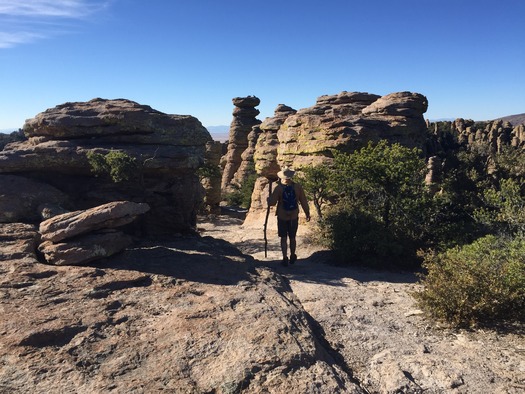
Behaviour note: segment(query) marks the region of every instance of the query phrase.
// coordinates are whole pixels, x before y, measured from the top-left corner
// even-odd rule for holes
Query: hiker
[[[296,249],[296,235],[298,227],[299,202],[306,215],[306,220],[310,222],[310,213],[308,203],[303,189],[300,184],[293,182],[294,171],[287,167],[285,167],[277,174],[280,180],[280,184],[275,189],[268,199],[268,205],[273,206],[277,203],[277,208],[278,234],[281,240],[281,247],[283,258],[282,265],[294,264],[297,260]],[[288,259],[287,251],[288,247],[288,237],[290,242],[290,259]]]

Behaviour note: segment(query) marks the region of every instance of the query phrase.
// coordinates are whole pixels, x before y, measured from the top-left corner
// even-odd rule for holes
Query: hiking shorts
[[[298,219],[287,220],[283,220],[278,218],[277,220],[278,228],[278,236],[280,237],[284,237],[288,236],[291,238],[295,238],[297,233],[298,227]]]

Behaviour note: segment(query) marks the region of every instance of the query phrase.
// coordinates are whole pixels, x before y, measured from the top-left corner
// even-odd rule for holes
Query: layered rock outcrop
[[[478,122],[459,118],[453,121],[427,123],[429,132],[432,137],[428,142],[427,150],[434,155],[439,153],[457,149],[460,147],[467,148],[474,144],[488,144],[491,152],[499,152],[506,146],[525,148],[525,125],[521,124],[516,126],[501,120],[486,122]]]
[[[132,238],[128,235],[115,229],[132,222],[140,215],[146,213],[149,209],[148,204],[119,201],[106,204],[86,210],[66,213],[55,216],[40,223],[39,230],[43,241],[38,248],[48,263],[56,265],[84,265],[93,261],[108,257],[123,250],[132,243]]]
[[[359,92],[342,92],[336,95],[327,95],[319,97],[315,106],[295,111],[285,107],[276,112],[275,117],[264,121],[260,126],[263,132],[258,140],[254,156],[256,172],[262,177],[256,182],[256,187],[252,196],[252,205],[246,220],[247,224],[259,225],[266,209],[266,190],[269,179],[277,179],[277,173],[282,166],[286,165],[298,170],[305,167],[330,162],[332,158],[332,150],[351,152],[364,146],[370,141],[375,142],[385,139],[392,143],[399,143],[409,147],[425,149],[427,125],[422,114],[427,111],[428,103],[426,97],[418,93],[406,92],[393,93],[382,97],[378,95]]]
[[[333,96],[321,96],[313,107],[300,110],[294,115],[288,117],[278,131],[279,147],[277,161],[280,166],[285,165],[299,169],[306,166],[314,165],[325,160],[331,156],[330,149],[351,152],[364,146],[370,141],[375,142],[385,139],[392,143],[399,143],[411,147],[424,148],[426,124],[422,114],[427,111],[428,101],[422,94],[407,92],[393,93],[382,97],[373,94],[353,92],[344,92]]]
[[[47,110],[28,120],[23,129],[28,140],[8,144],[0,154],[0,174],[14,174],[46,183],[67,195],[72,210],[89,208],[112,201],[124,200],[148,203],[151,209],[143,220],[144,231],[151,234],[182,232],[191,230],[195,225],[197,208],[203,197],[203,191],[195,172],[204,162],[206,142],[213,140],[208,132],[197,119],[191,116],[169,115],[129,100],[119,99],[115,100],[96,99],[86,102],[66,103]],[[90,154],[106,155],[115,151],[136,163],[128,175],[128,180],[116,183],[107,175],[94,174]],[[117,168],[121,163],[114,163]]]
[[[223,194],[227,193],[231,190],[232,186],[231,182],[239,168],[242,161],[242,154],[248,147],[248,136],[254,126],[262,122],[256,118],[259,114],[259,110],[254,108],[260,104],[260,99],[254,96],[238,97],[232,99],[233,103],[235,107],[233,113],[233,119],[230,126],[229,138],[227,152],[221,159],[221,165],[223,168],[221,187]]]

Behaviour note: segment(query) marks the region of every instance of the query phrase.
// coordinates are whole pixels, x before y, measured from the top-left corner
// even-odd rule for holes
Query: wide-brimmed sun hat
[[[282,170],[278,172],[277,176],[281,179],[286,180],[291,180],[295,174],[295,171],[291,169],[288,167],[283,167],[283,169]]]

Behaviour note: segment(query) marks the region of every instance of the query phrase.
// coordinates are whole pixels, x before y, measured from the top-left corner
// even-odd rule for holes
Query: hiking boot
[[[288,266],[288,261],[289,261],[287,257],[285,259],[284,257],[281,263],[282,266]]]
[[[296,254],[292,254],[290,257],[290,264],[294,264],[297,260],[297,258]]]

